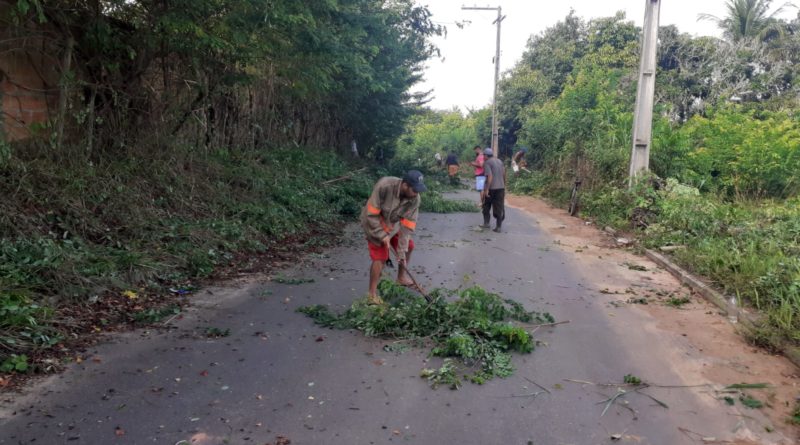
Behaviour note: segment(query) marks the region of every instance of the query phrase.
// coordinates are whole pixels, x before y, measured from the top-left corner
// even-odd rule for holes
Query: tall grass
[[[686,246],[672,253],[675,261],[694,272],[709,279],[715,286],[738,299],[739,303],[761,310],[767,318],[754,339],[768,346],[777,346],[786,342],[800,346],[800,199],[780,200],[728,200],[712,195],[698,193],[692,189],[670,181],[664,190],[656,192],[647,187],[638,187],[631,191],[624,188],[609,187],[584,192],[581,199],[583,214],[596,219],[599,223],[632,230],[631,221],[641,214],[648,215],[647,227],[636,229],[644,245],[653,248],[668,245]]]

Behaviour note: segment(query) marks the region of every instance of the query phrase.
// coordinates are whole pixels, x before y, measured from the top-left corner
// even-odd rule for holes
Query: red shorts
[[[385,261],[389,259],[389,250],[386,246],[382,244],[378,245],[372,243],[368,241],[369,250],[370,254],[370,258],[374,261]],[[393,237],[390,241],[391,246],[396,250],[398,245],[399,239],[399,234]],[[408,248],[408,253],[412,252],[414,248],[414,244],[413,240],[409,239]]]

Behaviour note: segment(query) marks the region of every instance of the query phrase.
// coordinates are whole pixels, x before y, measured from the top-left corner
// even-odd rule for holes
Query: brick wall
[[[0,48],[0,137],[8,141],[24,139],[34,135],[37,129],[46,126],[56,114],[58,99],[59,60],[57,51],[48,51],[49,46],[45,40],[36,37],[36,30],[31,30],[30,36],[10,35],[6,32],[0,32],[0,37],[4,42]],[[6,12],[4,6],[0,3],[0,15]]]

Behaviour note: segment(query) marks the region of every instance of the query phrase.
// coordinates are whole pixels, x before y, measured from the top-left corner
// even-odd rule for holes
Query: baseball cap
[[[490,148],[485,148],[484,151],[484,155],[489,156],[493,156],[493,150]]]
[[[403,181],[407,183],[414,191],[418,193],[427,191],[427,188],[423,182],[423,175],[420,171],[416,170],[411,170],[407,172],[403,178]]]

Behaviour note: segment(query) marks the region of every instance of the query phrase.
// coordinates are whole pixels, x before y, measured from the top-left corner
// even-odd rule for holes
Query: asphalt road
[[[313,283],[291,286],[249,277],[227,287],[213,288],[196,296],[195,306],[167,332],[152,331],[126,334],[92,350],[83,362],[37,385],[26,395],[2,402],[0,444],[287,444],[279,435],[296,444],[595,444],[612,443],[611,435],[622,434],[621,443],[662,444],[699,443],[684,429],[723,439],[741,435],[742,423],[723,412],[717,399],[681,388],[651,388],[647,391],[670,407],[665,409],[643,394],[628,394],[621,399],[631,409],[615,404],[602,416],[603,402],[618,389],[565,381],[618,382],[628,373],[663,383],[684,384],[662,337],[652,330],[642,329],[637,313],[610,317],[597,295],[597,283],[589,282],[573,263],[568,252],[550,248],[555,240],[538,228],[534,216],[509,208],[504,234],[477,230],[480,214],[421,215],[412,266],[418,279],[429,286],[459,286],[466,278],[569,323],[535,332],[544,344],[528,355],[514,357],[515,375],[479,386],[467,383],[461,390],[431,389],[419,375],[420,368],[437,364],[422,351],[384,352],[385,340],[366,338],[359,333],[318,328],[295,308],[302,305],[322,303],[341,309],[366,291],[369,257],[357,228],[351,228],[352,240],[285,272],[290,276],[316,279]],[[210,339],[203,335],[207,327],[231,330],[228,337]],[[534,397],[524,395],[539,391],[527,378],[550,390]]]

